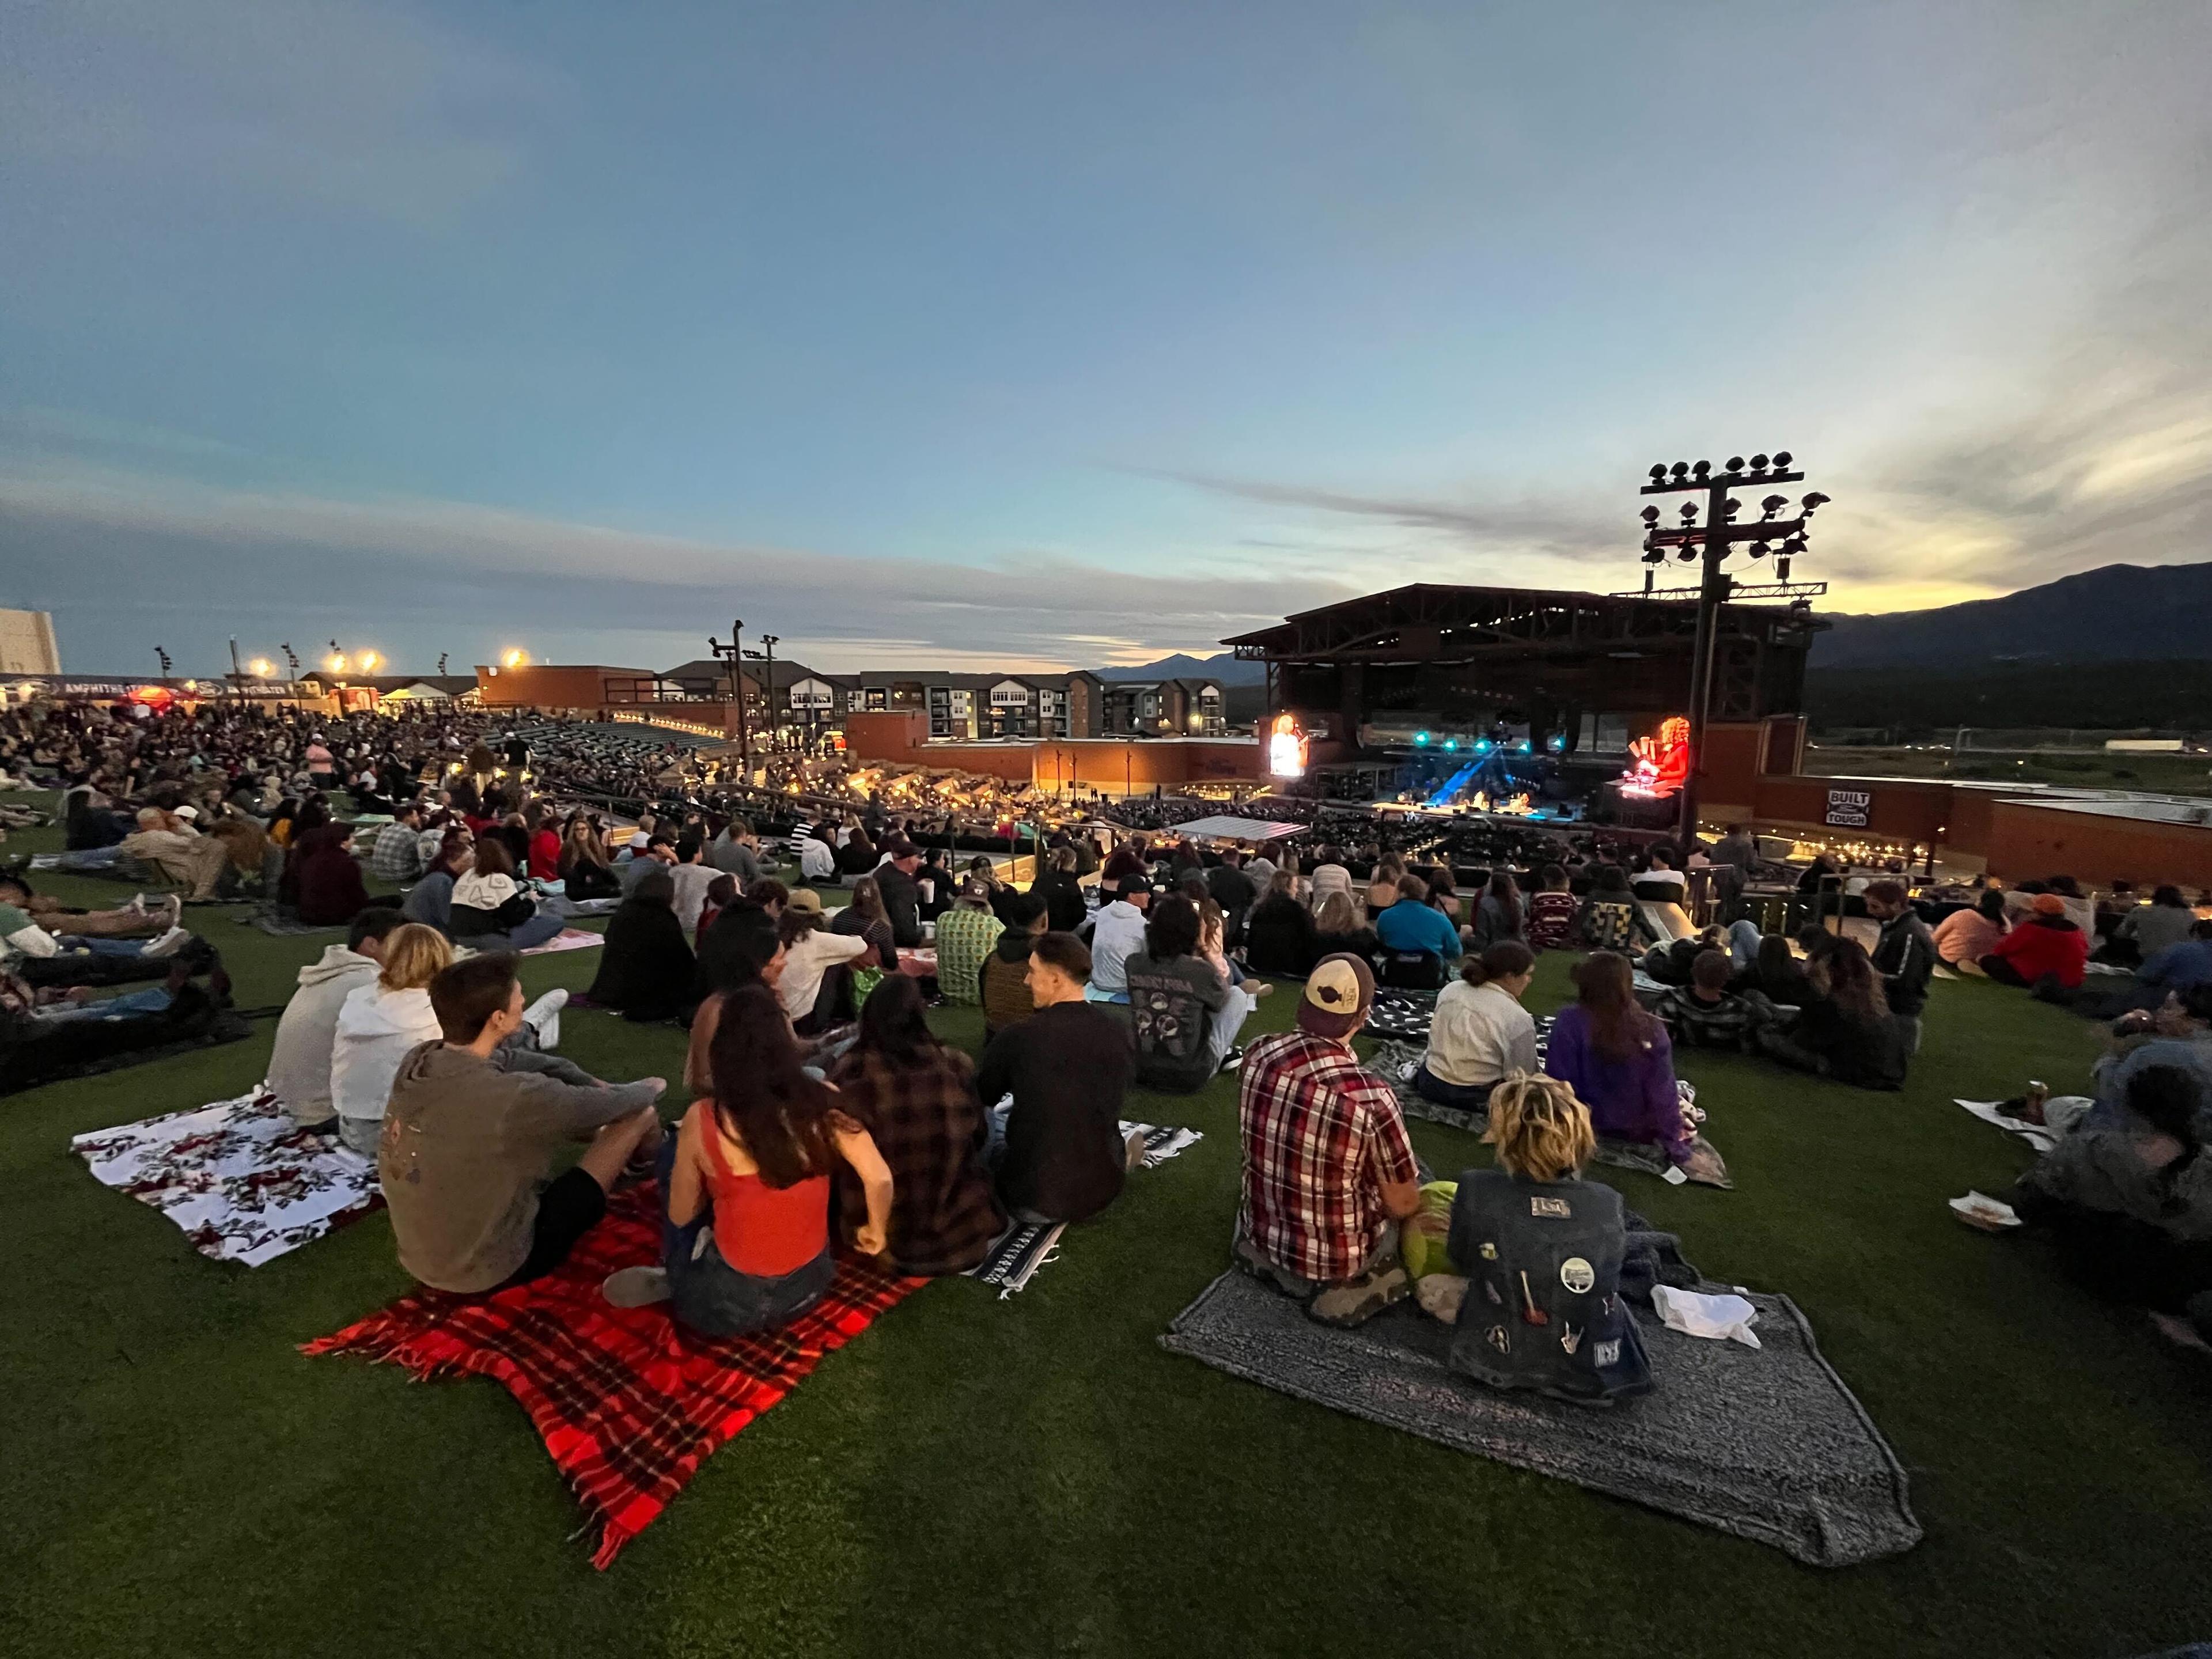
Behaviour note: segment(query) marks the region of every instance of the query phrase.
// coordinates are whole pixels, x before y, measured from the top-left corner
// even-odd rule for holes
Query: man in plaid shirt
[[[982,964],[1006,927],[989,908],[988,890],[980,883],[973,881],[964,884],[954,907],[938,918],[934,934],[939,993],[946,1002],[974,1005],[981,1000],[979,976]]]
[[[1240,1115],[1243,1151],[1243,1196],[1236,1255],[1241,1266],[1304,1302],[1311,1316],[1332,1324],[1355,1325],[1408,1293],[1408,1281],[1397,1255],[1397,1223],[1419,1209],[1419,1170],[1395,1094],[1384,1079],[1361,1069],[1350,1042],[1371,1011],[1375,989],[1372,971],[1360,957],[1340,953],[1322,958],[1307,981],[1295,1031],[1265,1037],[1249,1047],[1241,1072]]]
[[[371,854],[371,869],[379,878],[398,884],[410,884],[421,877],[426,866],[421,849],[422,813],[418,805],[406,802],[396,807],[393,822],[379,830]]]

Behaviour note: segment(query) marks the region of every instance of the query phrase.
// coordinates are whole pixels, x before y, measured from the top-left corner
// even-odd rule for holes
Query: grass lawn
[[[574,1504],[518,1406],[489,1379],[413,1385],[399,1370],[295,1352],[406,1289],[381,1213],[257,1270],[203,1260],[161,1215],[95,1184],[66,1146],[71,1134],[243,1092],[262,1076],[273,1021],[247,1043],[0,1100],[0,1249],[9,1264],[0,1349],[8,1413],[0,1455],[0,1650],[32,1654],[1389,1653],[2136,1654],[2212,1633],[2203,1565],[2212,1547],[2212,1375],[2060,1280],[2039,1244],[1970,1232],[1943,1206],[1971,1186],[1997,1191],[2026,1164],[2026,1150],[1948,1103],[2043,1076],[2060,1090],[2083,1085],[2095,1037],[2088,1024],[1984,983],[1939,983],[1910,1090],[1870,1096],[1726,1058],[1687,1061],[1739,1187],[1723,1194],[1600,1169],[1712,1277],[1790,1294],[1910,1472],[1926,1541],[1899,1560],[1838,1573],[1799,1567],[1775,1551],[1331,1413],[1161,1352],[1155,1337],[1223,1265],[1237,1178],[1233,1084],[1188,1097],[1133,1097],[1127,1115],[1202,1127],[1207,1138],[1064,1238],[1060,1257],[1010,1301],[964,1279],[933,1285],[892,1311],[720,1453],[607,1573],[592,1570]],[[278,1002],[325,939],[271,939],[208,908],[187,914],[223,950],[246,1006]],[[563,1051],[607,1077],[681,1074],[683,1033],[572,1012]],[[1442,1172],[1487,1160],[1472,1136],[1416,1123],[1416,1146]],[[529,989],[588,983],[594,952],[530,961]],[[1565,999],[1566,958],[1546,957],[1529,1002],[1540,1012]],[[974,1047],[978,1016],[945,1010],[939,1029]],[[52,891],[108,902],[115,887],[53,879]],[[6,855],[57,844],[50,830],[11,837]],[[1286,1024],[1291,996],[1277,994],[1258,1024]]]

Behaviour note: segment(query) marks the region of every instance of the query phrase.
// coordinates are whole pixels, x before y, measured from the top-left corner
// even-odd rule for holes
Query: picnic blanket
[[[1410,1042],[1426,1047],[1434,1013],[1436,994],[1378,988],[1363,1034],[1378,1039]]]
[[[158,1209],[183,1229],[195,1250],[212,1259],[258,1266],[332,1231],[383,1204],[374,1165],[343,1147],[335,1133],[314,1134],[296,1127],[283,1103],[264,1090],[233,1099],[73,1137],[70,1150],[85,1158],[94,1178]]]
[[[1001,1301],[1024,1289],[1038,1269],[1056,1258],[1056,1248],[1066,1223],[1025,1223],[1015,1221],[995,1240],[980,1263],[961,1274],[998,1287]],[[1185,1127],[1152,1126],[1121,1121],[1119,1126],[1122,1137],[1141,1131],[1146,1143],[1141,1167],[1157,1167],[1203,1138],[1202,1132]]]
[[[598,1534],[592,1564],[602,1570],[677,1496],[708,1456],[798,1385],[820,1361],[928,1280],[896,1276],[864,1258],[840,1256],[832,1285],[816,1305],[777,1331],[738,1338],[705,1338],[676,1325],[667,1304],[617,1309],[600,1294],[604,1278],[619,1267],[658,1263],[661,1246],[659,1184],[647,1182],[611,1196],[605,1218],[586,1234],[562,1267],[543,1279],[479,1298],[418,1289],[360,1322],[302,1346],[307,1355],[349,1354],[402,1365],[419,1380],[471,1372],[497,1378],[522,1406]]]
[[[543,908],[553,914],[564,918],[611,914],[623,902],[617,896],[579,900],[568,899],[564,894],[554,893],[543,900]]]
[[[2061,1137],[2058,1132],[2042,1125],[2005,1115],[1997,1109],[1998,1103],[1977,1101],[1954,1097],[1954,1103],[1976,1117],[2027,1141],[2039,1154],[2049,1151],[2057,1145]]]
[[[562,932],[544,943],[524,950],[520,954],[528,956],[562,952],[604,945],[605,934],[589,930],[565,927]]]
[[[1761,1348],[1691,1337],[1636,1313],[1658,1387],[1654,1393],[1601,1408],[1490,1389],[1452,1371],[1445,1363],[1451,1330],[1405,1301],[1350,1331],[1316,1322],[1293,1301],[1243,1271],[1224,1272],[1172,1322],[1161,1346],[1249,1382],[1466,1451],[1645,1505],[1772,1547],[1808,1565],[1840,1568],[1901,1553],[1921,1539],[1905,1471],[1857,1401],[1820,1353],[1804,1317],[1786,1297],[1752,1293]]]

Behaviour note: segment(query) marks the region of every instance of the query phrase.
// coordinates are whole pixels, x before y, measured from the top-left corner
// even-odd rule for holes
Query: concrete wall
[[[2196,890],[2212,886],[2212,827],[2128,818],[2015,801],[1995,800],[1990,804],[1986,866],[1991,874],[2008,883],[2069,873],[2086,884],[2106,886],[2117,877],[2144,885],[2172,881]]]
[[[527,707],[597,711],[608,704],[606,681],[652,677],[653,671],[604,665],[531,665],[494,671],[480,665],[476,670],[480,697],[486,707]]]

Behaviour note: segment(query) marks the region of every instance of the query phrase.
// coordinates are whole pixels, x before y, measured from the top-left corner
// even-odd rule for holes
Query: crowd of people
[[[2212,928],[2173,888],[2094,903],[2065,879],[1914,896],[1893,872],[1844,884],[1816,866],[1807,894],[1837,894],[1843,917],[1769,932],[1730,900],[1757,859],[1742,837],[1678,850],[1509,824],[1428,827],[1335,814],[1281,842],[1200,846],[1164,803],[1132,834],[1091,822],[1053,829],[1026,887],[879,800],[775,829],[789,872],[735,802],[651,737],[505,726],[454,713],[330,720],[230,708],[137,716],[59,706],[0,715],[0,767],[59,787],[71,856],[149,868],[194,900],[259,881],[301,922],[349,929],[302,973],[279,1026],[269,1084],[299,1120],[379,1163],[403,1266],[427,1285],[471,1295],[538,1279],[565,1261],[622,1180],[658,1176],[665,1224],[659,1261],[613,1275],[604,1293],[626,1305],[665,1300],[685,1326],[717,1335],[772,1328],[822,1295],[841,1243],[919,1274],[965,1271],[1013,1224],[1086,1222],[1114,1204],[1144,1149],[1119,1128],[1129,1088],[1188,1092],[1237,1072],[1243,1169],[1233,1260],[1328,1322],[1352,1324],[1413,1293],[1456,1323],[1452,1363],[1486,1382],[1600,1401],[1654,1385],[1616,1291],[1622,1238],[1619,1197],[1581,1174],[1599,1146],[1647,1147],[1690,1181],[1727,1182],[1674,1068],[1683,1050],[1723,1048],[1863,1088],[1898,1088],[1923,1041],[1929,981],[1939,969],[1984,978],[2113,1022],[2094,1097],[2015,1102],[2062,1138],[2018,1189],[2019,1209],[2106,1288],[2181,1322],[2211,1311],[2212,1194],[2197,1160],[2212,1072]],[[186,1030],[222,1004],[221,970],[167,899],[84,912],[58,906],[20,875],[0,885],[1,1011],[12,1050],[69,1060]],[[556,1055],[562,995],[526,1005],[514,956],[563,925],[556,899],[612,908],[598,974],[579,1004],[690,1026],[683,1113],[662,1114],[668,1079],[606,1082]],[[1436,994],[1413,1091],[1485,1120],[1498,1167],[1431,1183],[1412,1152],[1396,1090],[1353,1048],[1383,989]],[[974,1058],[932,1033],[914,952],[933,951],[935,994],[982,1010],[986,1043]],[[1573,996],[1543,1036],[1524,1000],[1544,950],[1577,951]],[[1652,939],[1648,908],[1682,905],[1700,868],[1725,921]],[[1280,983],[1297,999],[1291,1029],[1240,1047],[1243,1027]],[[644,808],[619,831],[579,796],[624,793]],[[2125,968],[2100,994],[2083,989],[2091,960]],[[147,986],[103,1004],[88,994],[121,976]],[[1407,1262],[1425,1212],[1421,1272]],[[372,899],[364,874],[404,897]]]

